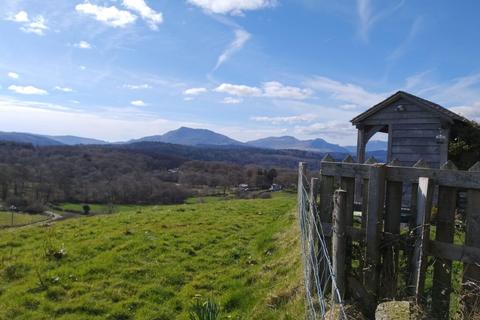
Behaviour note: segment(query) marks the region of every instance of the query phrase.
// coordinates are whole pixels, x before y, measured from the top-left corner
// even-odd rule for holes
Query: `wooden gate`
[[[348,157],[342,162],[336,162],[328,155],[322,162],[318,189],[319,197],[319,217],[327,237],[333,237],[334,248],[344,248],[331,253],[338,286],[344,298],[361,301],[367,312],[371,315],[379,301],[410,298],[431,310],[436,319],[449,319],[450,297],[452,290],[452,261],[463,262],[463,280],[454,285],[462,285],[462,311],[466,318],[479,310],[480,264],[480,162],[467,171],[460,171],[449,161],[439,169],[429,169],[422,160],[412,167],[402,167],[395,161],[389,164],[379,164],[371,160],[363,164],[354,163],[352,158]],[[464,232],[456,228],[457,193],[461,190],[467,191],[467,199]],[[355,185],[363,185],[362,203],[361,207],[354,203]],[[409,211],[402,207],[402,201],[407,194],[410,200]],[[411,190],[407,193],[402,192],[407,185]],[[427,279],[429,290],[425,290]],[[464,238],[463,244],[458,240]]]

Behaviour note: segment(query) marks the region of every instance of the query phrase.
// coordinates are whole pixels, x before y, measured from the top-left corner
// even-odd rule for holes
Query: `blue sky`
[[[292,135],[302,138],[322,138],[341,144],[353,144],[357,138],[348,120],[398,90],[405,90],[431,100],[473,119],[480,120],[480,21],[477,17],[480,2],[474,0],[457,2],[442,0],[409,1],[339,0],[66,0],[59,1],[3,0],[0,4],[0,126],[2,131],[20,131],[47,134],[70,134],[116,141],[163,133],[181,126],[211,129],[243,141],[274,135]]]

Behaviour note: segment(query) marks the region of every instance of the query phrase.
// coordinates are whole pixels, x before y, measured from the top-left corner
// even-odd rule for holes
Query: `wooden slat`
[[[395,298],[397,289],[399,258],[399,247],[398,242],[394,242],[390,245],[386,246],[383,253],[382,284],[382,296],[389,299]],[[387,182],[386,201],[385,225],[384,229],[385,233],[391,234],[398,237],[400,233],[400,220],[402,200],[402,188],[403,184],[400,182]]]
[[[346,224],[347,214],[346,191],[340,189],[335,191],[334,200],[334,207],[332,219],[333,223],[332,250],[333,257],[332,258],[333,271],[336,279],[335,283],[332,282],[332,291],[335,303],[339,303],[342,302],[345,296],[346,284],[346,267],[345,263],[346,253]],[[338,295],[334,293],[336,287],[338,290]]]
[[[434,189],[434,185],[431,179],[424,177],[420,177],[418,185],[417,206],[417,212],[415,234],[415,244],[412,262],[413,278],[413,282],[409,285],[414,288],[415,301],[418,303],[424,303],[424,294],[425,276],[427,265],[427,249],[430,231],[430,216]]]
[[[421,145],[417,146],[394,146],[396,145],[392,146],[392,152],[397,154],[408,153],[413,153],[420,154],[418,153],[425,154],[429,154],[438,155],[440,151],[440,147],[438,145],[432,146],[425,146]]]
[[[341,189],[346,190],[346,217],[345,224],[349,227],[353,227],[353,222],[354,218],[353,216],[354,212],[354,208],[355,178],[347,178],[341,177]],[[346,250],[346,258],[345,262],[347,270],[347,272],[351,272],[352,260],[352,241],[351,237],[347,236],[346,243],[347,241]]]
[[[331,223],[333,206],[334,182],[334,176],[323,175],[323,170],[320,179],[319,199],[320,203],[319,210],[319,219],[320,223]],[[320,275],[324,274],[328,271],[328,267],[324,260],[318,257],[319,264],[318,269]],[[330,288],[329,279],[325,277],[321,278],[327,282],[321,283],[322,287],[326,288]],[[330,254],[331,254],[331,239],[326,239],[325,243]]]
[[[310,187],[309,196],[310,200],[309,207],[310,205],[309,212],[311,215],[307,221],[311,222],[308,226],[308,234],[307,249],[310,253],[311,257],[315,255],[315,239],[316,235],[314,222],[316,221],[316,217],[314,216],[316,213],[318,193],[318,189],[319,179],[314,177],[310,180]],[[305,267],[306,267],[305,280],[305,284],[309,289],[312,293],[314,289],[315,279],[314,275],[315,273],[313,269],[314,267],[311,263],[307,263]]]
[[[365,240],[365,231],[354,227],[351,227],[347,226],[346,229],[346,234],[354,241],[360,242],[364,242]],[[332,229],[333,227],[331,223],[322,223],[322,226],[323,232],[326,238],[332,237],[333,232]]]
[[[473,317],[474,315],[480,317],[480,260],[476,260],[475,263],[464,265],[464,275],[463,279],[464,287],[464,297],[463,303],[464,309],[464,313]],[[467,198],[466,221],[465,244],[476,248],[480,248],[480,190],[468,190]],[[468,172],[472,174],[477,174],[480,170],[480,162],[477,162]]]
[[[480,248],[472,247],[461,245],[457,245],[449,243],[439,242],[430,240],[428,247],[428,255],[436,257],[441,259],[455,261],[459,261],[468,264],[474,264],[480,262]]]
[[[385,173],[386,169],[385,165],[376,164],[370,167],[368,190],[368,203],[367,214],[366,237],[366,247],[364,275],[364,282],[366,290],[374,297],[378,297],[379,281],[380,254],[379,250],[381,237],[385,190]],[[377,306],[369,306],[369,309],[374,308]]]
[[[452,289],[451,281],[452,271],[452,261],[447,259],[437,258],[434,264],[433,286],[432,295],[432,309],[437,319],[441,320],[442,319],[449,320],[450,296]],[[438,212],[436,218],[436,235],[435,240],[439,242],[449,243],[453,243],[455,230],[456,189],[454,188],[439,186],[438,202]]]
[[[387,166],[387,171],[386,176],[387,180],[392,181],[416,183],[419,177],[427,177],[434,180],[440,185],[459,188],[472,189],[480,189],[480,172],[455,171],[424,168],[398,167]],[[322,174],[333,176],[353,177],[358,176],[364,179],[368,179],[369,166],[364,164],[354,164],[334,162],[322,162]]]

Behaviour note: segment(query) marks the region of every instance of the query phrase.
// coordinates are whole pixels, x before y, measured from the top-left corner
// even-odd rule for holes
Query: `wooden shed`
[[[387,162],[398,159],[403,166],[411,166],[420,159],[426,161],[431,168],[438,168],[448,160],[448,143],[452,127],[460,123],[469,122],[465,118],[439,105],[403,91],[399,91],[393,95],[351,120],[352,124],[358,128],[357,153],[358,162],[364,163],[366,146],[371,137],[378,132],[388,133],[388,147]]]

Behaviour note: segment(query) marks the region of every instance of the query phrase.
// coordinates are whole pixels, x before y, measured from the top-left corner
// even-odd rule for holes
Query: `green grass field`
[[[302,285],[302,271],[299,253],[298,230],[294,212],[295,199],[293,195],[280,193],[272,199],[209,201],[205,203],[168,206],[153,206],[138,208],[123,208],[118,214],[85,217],[58,222],[49,227],[33,227],[3,230],[0,234],[0,319],[189,319],[188,312],[194,300],[212,298],[222,308],[221,319],[302,319],[304,312]]]
[[[33,223],[45,220],[49,217],[42,215],[34,215],[18,213],[14,213],[13,216],[13,226],[19,226]],[[10,212],[0,212],[0,227],[3,226],[12,226],[12,213]]]

